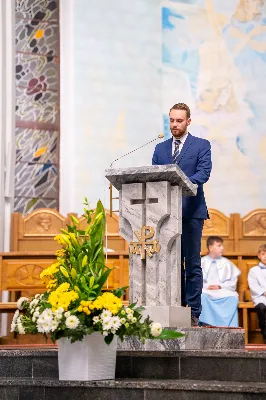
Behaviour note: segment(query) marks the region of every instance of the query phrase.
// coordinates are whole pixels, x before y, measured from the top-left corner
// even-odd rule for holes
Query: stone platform
[[[185,336],[177,340],[146,340],[144,344],[139,341],[136,337],[129,337],[123,342],[118,342],[118,349],[128,351],[163,351],[170,350],[174,351],[181,350],[215,350],[226,349],[230,350],[243,349],[245,348],[245,340],[244,336],[245,332],[243,328],[217,328],[198,327],[194,328],[186,328],[174,329],[183,333]]]
[[[94,381],[90,382],[58,381],[58,373],[57,350],[0,350],[0,399],[7,400],[68,400],[72,399],[87,400],[175,400],[260,400],[266,398],[266,351],[248,352],[244,350],[187,351],[159,351],[155,352],[141,351],[117,351],[116,379],[112,381]]]

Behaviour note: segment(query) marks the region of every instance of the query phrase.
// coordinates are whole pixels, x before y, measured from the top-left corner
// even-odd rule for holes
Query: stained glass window
[[[30,212],[34,209],[43,207],[58,208],[59,204],[59,135],[60,131],[59,100],[59,0],[16,0],[16,105],[16,156],[15,179],[15,211],[21,212],[25,214]]]

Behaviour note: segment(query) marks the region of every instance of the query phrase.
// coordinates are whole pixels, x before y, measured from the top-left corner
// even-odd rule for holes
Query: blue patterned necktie
[[[174,141],[175,147],[173,156],[173,160],[175,164],[177,161],[178,156],[180,152],[179,149],[181,142],[180,140],[176,139],[175,138],[175,143]]]

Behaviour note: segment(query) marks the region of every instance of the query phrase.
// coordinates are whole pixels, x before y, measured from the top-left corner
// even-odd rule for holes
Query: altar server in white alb
[[[238,294],[236,290],[237,282],[240,271],[230,260],[222,256],[223,252],[223,239],[217,236],[210,236],[207,240],[208,255],[202,257],[201,262],[203,277],[202,304],[202,311],[200,317],[200,322],[208,325],[217,326],[238,327]]]
[[[254,304],[258,315],[259,325],[265,344],[266,342],[266,244],[264,244],[259,247],[258,252],[258,257],[260,261],[257,266],[251,268],[248,275],[248,282]]]

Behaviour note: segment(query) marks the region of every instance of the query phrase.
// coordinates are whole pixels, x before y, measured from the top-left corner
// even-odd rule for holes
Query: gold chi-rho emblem
[[[151,239],[154,235],[155,231],[152,227],[148,226],[143,226],[141,229],[141,234],[137,230],[134,232],[137,237],[139,241],[129,243],[129,252],[130,254],[134,254],[141,255],[141,259],[145,259],[146,257],[146,252],[150,258],[151,256],[152,258],[154,252],[158,253],[160,251],[161,247],[159,241],[155,239],[151,241],[147,241],[147,239]]]

